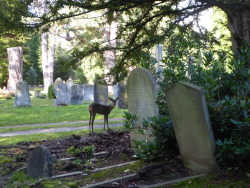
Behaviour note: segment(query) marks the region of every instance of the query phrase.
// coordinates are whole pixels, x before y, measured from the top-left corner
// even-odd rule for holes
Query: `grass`
[[[58,107],[54,106],[51,100],[45,99],[31,99],[31,103],[32,107],[14,107],[14,99],[9,100],[5,100],[1,99],[0,102],[0,127],[7,126],[16,125],[31,124],[46,123],[63,122],[78,121],[85,120],[89,120],[88,104],[77,105],[59,106]],[[109,114],[109,119],[116,118],[121,118],[123,114],[124,110],[116,108]],[[97,114],[96,119],[103,119],[103,116]]]
[[[82,120],[88,121],[89,119],[88,104],[63,106],[55,107],[52,101],[47,99],[31,99],[32,107],[14,107],[14,99],[6,100],[0,98],[0,127],[13,126],[13,128],[6,128],[0,129],[0,133],[6,132],[21,131],[29,130],[33,129],[65,127],[73,127],[88,126],[88,123],[82,123],[72,124],[40,126],[18,127],[14,127],[15,125],[34,124],[54,123],[59,122],[84,121]],[[45,133],[30,135],[26,135],[10,137],[0,137],[0,145],[5,145],[16,144],[20,142],[35,141],[56,139],[60,138],[67,137],[73,134],[87,135],[90,132],[87,130],[81,130],[77,131],[50,133],[43,134]],[[109,119],[118,118],[122,118],[124,111],[120,109],[116,108],[109,114]],[[95,120],[99,119],[104,120],[102,115],[97,115]],[[96,129],[95,132],[99,132],[104,129]],[[101,122],[95,122],[95,124],[103,124],[103,121]],[[115,123],[118,121],[110,121],[110,123]]]

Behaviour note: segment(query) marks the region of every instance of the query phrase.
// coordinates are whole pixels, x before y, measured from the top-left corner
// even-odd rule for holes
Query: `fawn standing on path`
[[[109,130],[108,121],[108,116],[115,106],[117,101],[119,97],[118,97],[115,99],[113,99],[109,97],[109,100],[112,101],[112,104],[108,105],[101,105],[103,104],[94,103],[90,104],[88,108],[89,110],[90,115],[89,126],[89,130],[91,130],[93,134],[93,125],[96,114],[99,114],[104,115],[104,131],[105,129],[105,125],[107,122],[107,126]]]

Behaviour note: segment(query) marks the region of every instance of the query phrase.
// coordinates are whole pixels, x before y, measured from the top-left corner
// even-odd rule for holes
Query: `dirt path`
[[[38,126],[36,127],[42,126],[61,125],[62,125],[62,127],[54,128],[46,128],[29,130],[10,132],[0,133],[0,137],[8,137],[22,135],[38,134],[43,133],[44,133],[63,132],[79,130],[85,130],[89,128],[88,126],[76,127],[63,127],[63,125],[68,124],[87,123],[89,122],[87,121],[77,121],[73,122],[61,122],[55,123],[37,124],[20,125],[12,126],[0,127],[0,129],[6,128],[25,127],[31,127]],[[122,123],[112,123],[114,124],[109,124],[110,127],[114,127],[121,126],[124,124]],[[103,127],[102,123],[101,125],[96,125],[93,127],[98,128],[103,128]],[[123,119],[111,119],[109,121],[120,121]],[[97,120],[94,122],[101,122],[104,120]]]

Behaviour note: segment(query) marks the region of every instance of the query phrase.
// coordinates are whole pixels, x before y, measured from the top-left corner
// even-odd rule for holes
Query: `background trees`
[[[19,7],[20,0],[12,0],[13,6],[8,6],[8,15],[3,17],[7,20],[8,16],[14,17],[9,20],[15,22],[14,27],[17,23],[20,28],[35,28],[44,25],[44,30],[48,29],[51,23],[69,18],[76,18],[82,15],[88,15],[94,13],[88,18],[99,22],[99,30],[107,23],[111,24],[114,20],[118,20],[119,26],[116,36],[116,40],[105,41],[103,36],[99,37],[95,36],[86,43],[86,41],[81,43],[88,44],[86,49],[76,44],[71,52],[71,57],[75,58],[71,65],[73,66],[78,64],[80,60],[96,53],[103,55],[105,51],[116,50],[116,64],[112,72],[115,76],[116,80],[120,80],[125,75],[120,73],[125,71],[131,66],[138,64],[143,58],[137,54],[148,53],[153,46],[162,42],[167,37],[174,26],[179,24],[184,25],[194,25],[199,19],[198,15],[203,11],[212,7],[218,7],[226,14],[233,43],[234,54],[237,50],[245,41],[249,44],[249,6],[248,1],[236,1],[232,2],[212,0],[184,1],[150,0],[143,1],[139,0],[118,0],[102,1],[96,0],[92,1],[77,1],[73,0],[69,1],[62,0],[58,0],[54,2],[46,0],[47,4],[48,12],[42,15],[36,12],[34,6],[33,1],[26,1]],[[5,23],[8,30],[14,29],[11,25]],[[28,22],[21,22],[21,16],[24,16]],[[20,15],[15,15],[15,10],[21,10]],[[113,41],[117,41],[117,45],[110,45]],[[93,16],[95,12],[96,16]]]

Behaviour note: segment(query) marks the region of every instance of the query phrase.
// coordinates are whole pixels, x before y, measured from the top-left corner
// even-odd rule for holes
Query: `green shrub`
[[[89,145],[91,146],[85,146],[82,150],[83,153],[85,154],[86,158],[89,158],[93,156],[94,152],[94,145]]]
[[[67,149],[67,152],[72,155],[76,157],[79,156],[80,156],[81,151],[80,148],[72,146],[71,147]]]
[[[138,116],[130,112],[124,111],[123,119],[124,121],[124,128],[129,131],[135,128],[137,124]]]
[[[167,103],[165,95],[165,89],[178,82],[184,80],[195,84],[203,88],[205,92],[212,125],[216,141],[216,157],[220,167],[239,167],[242,169],[246,170],[245,165],[250,163],[246,159],[250,157],[250,138],[249,140],[250,132],[250,48],[243,46],[235,59],[231,60],[227,60],[226,54],[222,52],[216,52],[208,51],[203,53],[198,57],[194,58],[196,63],[192,64],[191,78],[186,76],[190,73],[190,67],[184,65],[186,64],[180,61],[180,58],[173,56],[166,60],[162,61],[166,63],[166,68],[163,72],[165,80],[160,85],[160,89],[157,102],[160,107],[160,113],[166,115],[170,114],[166,110]],[[171,58],[174,60],[171,62]]]
[[[51,99],[56,99],[56,97],[54,91],[54,86],[55,85],[51,84],[48,89],[48,98]]]
[[[76,157],[82,156],[86,158],[89,158],[93,156],[94,152],[94,145],[89,145],[91,146],[86,146],[82,148],[77,147],[73,146],[72,146],[69,148],[67,150],[68,153]]]
[[[149,137],[153,137],[153,139],[151,140],[133,140],[136,150],[136,154],[138,158],[148,161],[152,161],[162,159],[168,156],[175,156],[178,152],[178,148],[172,124],[168,116],[160,116],[148,118],[147,120],[144,120],[141,128],[138,128],[137,123],[138,116],[135,115],[129,112],[125,112],[124,119],[125,123],[124,125],[126,129],[131,130],[135,129],[134,130],[141,134],[146,134],[150,133]]]

